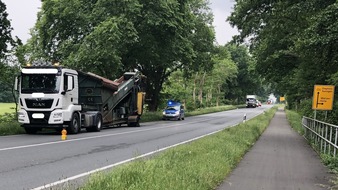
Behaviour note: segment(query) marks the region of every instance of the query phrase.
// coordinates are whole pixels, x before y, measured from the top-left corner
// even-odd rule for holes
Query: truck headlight
[[[53,118],[62,118],[63,116],[62,112],[58,113],[54,113],[53,115]]]
[[[16,114],[18,114],[18,120],[19,122],[24,123],[26,120],[27,122],[28,117],[27,119],[25,112],[21,111],[20,111]]]
[[[25,114],[23,112],[19,112],[17,113],[19,118],[25,117]]]
[[[162,113],[164,116],[166,114],[164,110]]]

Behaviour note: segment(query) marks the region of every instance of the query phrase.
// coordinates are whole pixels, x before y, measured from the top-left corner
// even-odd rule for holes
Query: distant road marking
[[[114,136],[124,134],[128,134],[132,133],[148,131],[150,130],[167,128],[169,126],[165,126],[161,127],[155,127],[147,129],[138,130],[125,132],[119,133],[109,134],[96,136],[80,138],[75,139],[71,139],[64,141],[58,141],[43,143],[27,145],[18,146],[5,148],[0,148],[0,152],[3,151],[13,150],[18,149],[35,147],[49,145],[64,143],[71,142],[80,141],[84,140],[100,138],[105,137]],[[213,119],[204,119],[202,120],[197,120],[185,123],[173,125],[171,126],[176,126],[183,125],[189,123],[195,123],[212,120]],[[221,115],[221,112],[216,112],[218,113],[213,113],[209,115]],[[262,113],[258,113],[258,114],[253,117],[255,117]],[[197,117],[199,116],[195,116],[193,117]]]
[[[48,145],[64,143],[71,142],[86,140],[112,136],[127,134],[141,132],[157,129],[169,128],[167,127],[169,126],[165,126],[161,127],[155,127],[146,129],[130,131],[126,132],[110,134],[96,136],[80,138],[75,139],[71,139],[64,141],[58,141],[43,143],[27,145],[18,146],[5,148],[1,148],[0,151],[5,151],[18,149],[35,147]],[[205,120],[201,120],[192,122],[187,122],[189,123],[193,123],[211,120],[209,119]],[[186,124],[188,123],[184,123],[175,125],[173,126],[177,126]]]
[[[137,159],[141,158],[160,152],[176,146],[184,144],[201,138],[214,134],[223,130],[224,129],[222,129],[197,137],[186,141],[162,148],[145,154],[129,159],[113,164],[103,167],[93,170],[77,175],[67,178],[48,184],[38,187],[31,189],[32,190],[41,190],[53,187],[54,186],[62,184],[76,179],[90,175],[94,173],[109,169],[122,164],[133,161]]]

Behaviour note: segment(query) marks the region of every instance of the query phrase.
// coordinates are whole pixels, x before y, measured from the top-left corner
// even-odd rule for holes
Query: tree
[[[9,51],[9,46],[13,46],[15,45],[14,41],[15,42],[12,38],[11,33],[12,29],[11,24],[7,17],[8,17],[8,13],[6,11],[6,5],[0,0],[0,29],[1,33],[0,38],[0,60],[3,65],[3,60],[6,56],[6,52],[7,54]]]
[[[325,83],[330,75],[325,75],[332,72],[325,68],[336,68],[331,66],[332,62],[328,63],[326,57],[331,57],[333,48],[329,48],[329,45],[322,49],[319,44],[324,45],[327,40],[335,36],[330,30],[326,30],[324,26],[329,26],[329,23],[336,23],[334,13],[335,9],[330,6],[337,1],[333,0],[324,1],[316,0],[303,1],[299,0],[293,1],[289,0],[283,1],[271,0],[273,1],[257,0],[252,1],[247,0],[243,1],[238,0],[235,6],[235,10],[228,19],[232,25],[236,25],[240,31],[240,35],[233,39],[239,43],[249,38],[251,49],[251,54],[257,59],[256,70],[266,79],[271,83],[275,85],[276,90],[293,98],[287,100],[290,106],[294,103],[299,104],[302,99],[310,97],[314,83]],[[324,35],[317,35],[323,33],[322,29],[329,32]],[[337,42],[331,40],[331,47]],[[319,36],[325,41],[320,42]],[[311,47],[316,44],[317,49]],[[326,8],[331,7],[331,9]]]
[[[159,96],[163,83],[171,73],[179,69],[192,70],[201,67],[207,68],[211,61],[210,53],[213,47],[214,33],[212,26],[212,16],[205,0],[102,0],[75,0],[71,1],[63,0],[43,1],[42,10],[38,16],[38,20],[32,33],[32,38],[26,49],[34,52],[30,55],[30,59],[41,58],[54,61],[59,61],[72,68],[94,72],[105,77],[113,79],[123,72],[134,68],[138,65],[142,66],[143,72],[147,77],[147,97],[150,101],[150,110],[156,110],[159,103]]]
[[[202,69],[202,68],[191,75],[187,75],[180,70],[172,73],[168,78],[168,80],[164,83],[164,87],[162,93],[165,99],[172,99],[179,100],[184,103],[186,103],[187,108],[191,110],[202,107],[207,107],[223,105],[225,102],[225,93],[232,90],[225,87],[226,82],[231,81],[237,77],[237,67],[235,63],[231,60],[230,54],[225,47],[221,46],[217,48],[219,51],[213,53],[212,56],[213,56],[212,61],[214,63],[210,68],[206,69]]]
[[[254,59],[249,53],[248,48],[242,45],[240,46],[230,43],[223,48],[228,51],[230,55],[230,58],[235,64],[238,69],[238,73],[236,77],[231,80],[227,80],[225,84],[228,89],[225,95],[227,99],[231,100],[236,103],[239,104],[245,101],[246,94],[254,94],[258,95],[259,93],[258,89],[262,85],[262,81],[258,75],[255,70],[255,64]]]
[[[12,56],[11,58],[12,52],[15,48],[16,48],[18,43],[22,43],[21,42],[17,37],[16,40],[13,39],[11,33],[13,29],[12,30],[11,24],[7,17],[8,17],[8,13],[6,11],[6,5],[0,0],[0,34],[1,32],[0,39],[0,74],[1,72],[0,81],[1,90],[0,95],[0,102],[12,102],[14,101],[12,96],[13,76],[14,76],[17,69],[15,66],[14,61]]]

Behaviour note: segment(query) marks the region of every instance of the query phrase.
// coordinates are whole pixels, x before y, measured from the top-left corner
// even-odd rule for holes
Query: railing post
[[[314,127],[314,121],[312,120],[310,120],[311,124],[310,128],[311,126],[311,135],[310,133],[311,137],[310,136],[312,142],[313,140],[314,142],[314,135],[313,131],[315,130]]]
[[[328,135],[328,131],[326,123],[324,129],[325,130],[325,134],[324,145],[324,155],[326,152],[327,145],[327,141],[328,137],[327,139]]]
[[[316,135],[315,140],[316,138],[315,143],[315,145],[318,149],[319,145],[319,138],[318,134],[320,134],[319,127],[316,122],[315,120],[314,122],[315,130],[315,134],[313,135]]]
[[[323,151],[324,147],[323,149],[324,143],[324,130],[323,123],[318,124],[320,125],[320,133],[321,131],[320,136],[320,152],[323,153]]]
[[[338,128],[336,128],[336,132],[335,136],[334,145],[337,146],[338,134]],[[337,150],[335,146],[333,152],[333,157],[336,157],[336,154]]]
[[[332,140],[332,134],[333,136],[332,131],[332,126],[330,126],[330,140],[329,138],[330,143],[328,149],[329,147],[329,155],[332,155],[331,150],[332,144],[331,146]]]

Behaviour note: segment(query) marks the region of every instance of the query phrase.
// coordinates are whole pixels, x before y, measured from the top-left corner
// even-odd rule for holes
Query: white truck
[[[253,107],[251,108],[256,108],[257,106],[257,96],[255,95],[246,95],[246,107],[248,108]]]
[[[81,131],[81,128],[86,128],[87,131],[100,131],[103,126],[110,126],[126,124],[129,126],[139,126],[139,121],[143,111],[144,98],[145,94],[141,89],[142,76],[138,71],[134,72],[127,72],[120,78],[113,81],[99,76],[92,73],[86,73],[71,69],[64,68],[58,65],[43,65],[39,64],[37,65],[23,67],[15,82],[15,88],[19,94],[18,99],[19,108],[18,113],[18,121],[28,134],[35,133],[44,128],[53,128],[60,131],[65,128],[70,134],[75,134]]]

